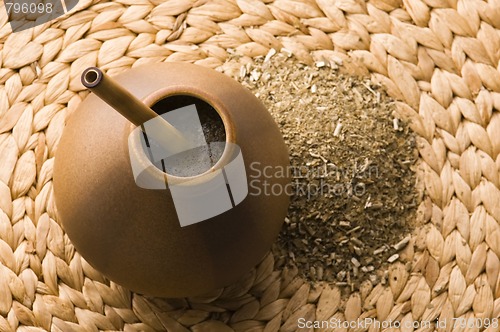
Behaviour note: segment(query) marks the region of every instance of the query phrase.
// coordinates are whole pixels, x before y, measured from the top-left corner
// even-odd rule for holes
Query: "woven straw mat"
[[[299,319],[345,321],[368,318],[409,322],[476,318],[483,321],[500,315],[500,74],[500,0],[307,0],[299,1],[277,0],[140,0],[92,1],[83,0],[73,12],[52,22],[13,34],[2,7],[0,13],[0,331],[86,331],[109,330],[142,331],[296,331]],[[426,191],[417,215],[426,223],[388,270],[388,281],[374,286],[365,283],[359,291],[344,299],[337,287],[323,283],[311,284],[298,277],[295,269],[274,270],[274,258],[269,253],[261,263],[238,283],[203,297],[184,299],[145,298],[110,282],[88,264],[75,250],[56,218],[52,188],[53,157],[67,117],[87,94],[79,82],[80,73],[88,66],[98,66],[112,75],[141,64],[164,61],[186,61],[214,68],[222,66],[232,51],[251,57],[267,54],[271,48],[288,50],[303,62],[312,64],[316,61],[340,61],[353,72],[371,75],[371,79],[385,85],[390,95],[396,99],[400,116],[409,120],[416,134],[422,169],[420,176]],[[423,326],[420,331],[452,330],[452,323],[445,326]],[[455,330],[480,331],[475,326]],[[401,331],[413,330],[402,323]],[[487,331],[499,331],[493,324]]]

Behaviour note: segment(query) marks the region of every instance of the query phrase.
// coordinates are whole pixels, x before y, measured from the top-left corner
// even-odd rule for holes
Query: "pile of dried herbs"
[[[374,283],[379,282],[381,267],[398,259],[397,251],[407,244],[418,201],[415,188],[414,165],[417,159],[414,136],[407,126],[393,116],[394,104],[382,89],[365,79],[341,74],[336,65],[322,62],[309,67],[281,54],[247,63],[241,67],[238,79],[263,101],[278,123],[290,152],[293,179],[295,191],[283,229],[273,250],[279,268],[285,264],[295,264],[303,277],[313,281],[322,280],[332,282],[351,290],[357,289],[362,281],[369,279]]]

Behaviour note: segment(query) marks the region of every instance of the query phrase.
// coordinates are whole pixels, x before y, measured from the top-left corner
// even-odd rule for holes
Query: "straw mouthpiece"
[[[95,67],[88,67],[82,74],[81,81],[83,85],[87,88],[93,88],[99,84],[102,81],[103,77],[103,73],[99,68]]]
[[[89,67],[82,73],[81,80],[82,84],[91,91],[98,97],[136,126],[141,126],[152,119],[156,130],[148,130],[148,135],[159,145],[166,151],[173,155],[189,149],[191,145],[183,135],[174,127],[130,92],[111,78],[100,69],[96,67]]]

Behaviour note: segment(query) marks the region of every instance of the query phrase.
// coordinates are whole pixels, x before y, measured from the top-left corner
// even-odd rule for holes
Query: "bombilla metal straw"
[[[156,119],[148,124],[147,135],[151,138],[166,151],[171,154],[175,154],[189,149],[189,144],[185,137],[174,127],[136,97],[97,67],[88,67],[82,74],[81,80],[83,85],[95,94],[136,126],[141,126],[150,120]]]

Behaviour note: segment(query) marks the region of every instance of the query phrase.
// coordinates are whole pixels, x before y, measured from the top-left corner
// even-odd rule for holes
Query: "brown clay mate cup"
[[[225,132],[225,141],[238,146],[243,157],[248,186],[248,195],[238,205],[216,216],[181,228],[170,189],[155,190],[141,188],[136,184],[131,167],[131,156],[148,167],[147,175],[153,178],[163,179],[166,175],[149,161],[139,139],[129,141],[129,136],[136,127],[94,94],[90,93],[68,120],[57,149],[54,168],[54,191],[58,217],[77,251],[95,268],[111,280],[133,291],[153,296],[180,297],[197,295],[234,283],[261,260],[277,237],[287,212],[289,198],[284,188],[291,183],[287,172],[278,172],[288,168],[289,160],[287,148],[276,124],[261,102],[249,91],[232,79],[214,70],[191,64],[175,63],[161,63],[134,68],[115,76],[115,80],[148,106],[160,113],[182,107],[193,102],[210,105],[222,120]],[[227,165],[229,153],[226,148],[219,160],[208,172],[191,178],[203,182],[202,177]],[[169,181],[183,181],[182,177],[169,176]]]

